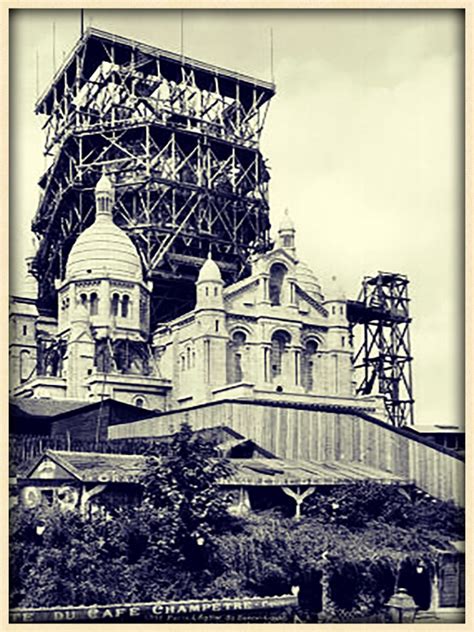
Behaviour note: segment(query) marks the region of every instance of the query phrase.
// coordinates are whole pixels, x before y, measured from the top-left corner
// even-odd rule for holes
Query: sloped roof
[[[433,425],[426,424],[422,425],[414,425],[407,428],[408,430],[422,434],[429,433],[427,434],[440,433],[460,433],[464,434],[465,432],[464,428],[459,426],[451,425],[431,424]]]
[[[212,442],[218,448],[220,452],[224,454],[229,450],[238,446],[252,446],[255,452],[259,453],[262,457],[269,458],[274,458],[274,454],[260,446],[254,441],[245,437],[237,431],[226,425],[217,426],[193,430],[193,436],[200,437],[207,442]],[[149,437],[149,440],[155,443],[166,443],[171,441],[175,433],[171,433],[157,437]],[[120,439],[115,440],[120,442]]]
[[[275,455],[260,446],[253,440],[242,437],[243,438],[232,438],[226,441],[221,442],[217,446],[218,450],[224,455],[229,453],[232,449],[237,448],[242,448],[247,447],[252,448],[254,452],[267,459],[269,458],[271,459],[275,458]]]
[[[19,398],[10,398],[10,405],[14,412],[33,417],[55,418],[81,409],[88,408],[94,409],[107,404],[136,412],[139,418],[152,417],[156,415],[156,411],[136,406],[132,404],[111,398],[105,398],[101,401],[99,400],[93,401],[74,399],[27,398],[26,398],[17,397]]]
[[[109,454],[111,453],[65,451],[47,450],[30,470],[26,477],[27,479],[35,471],[40,461],[47,457],[59,464],[81,482],[125,482],[129,483],[138,482],[141,474],[144,470],[147,458],[143,455]]]
[[[229,476],[223,483],[227,485],[237,484],[244,485],[268,486],[291,485],[339,485],[369,480],[375,482],[397,484],[405,484],[409,481],[391,473],[379,470],[370,466],[354,462],[323,462],[299,460],[294,461],[279,459],[255,459],[232,459],[232,465],[235,469],[235,474]]]
[[[343,462],[290,461],[281,459],[253,458],[251,459],[229,459],[234,472],[220,482],[224,485],[268,486],[295,485],[341,485],[366,480],[391,484],[401,484],[409,482],[398,476],[359,463]],[[47,450],[41,458],[29,472],[25,478],[30,478],[43,458],[47,456],[68,471],[81,482],[93,482],[138,483],[146,465],[147,457],[143,455],[132,455],[86,452],[75,452]]]
[[[52,417],[85,407],[92,403],[88,401],[69,399],[60,400],[56,399],[40,398],[11,398],[10,405],[27,415],[37,417]]]

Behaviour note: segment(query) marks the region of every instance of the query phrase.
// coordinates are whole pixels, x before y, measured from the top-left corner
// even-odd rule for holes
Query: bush
[[[397,527],[408,528],[416,527],[439,531],[458,539],[464,537],[464,511],[451,501],[443,501],[432,497],[416,488],[407,488],[366,481],[356,484],[336,487],[326,493],[312,494],[303,505],[304,513],[325,524],[332,523],[346,526],[351,529],[361,529],[374,520]]]
[[[152,454],[143,479],[144,497],[140,507],[116,509],[113,515],[86,520],[76,513],[63,513],[48,507],[32,510],[16,507],[11,517],[11,606],[31,607],[69,605],[83,605],[207,597],[224,598],[251,596],[270,596],[288,593],[295,584],[300,586],[301,603],[310,620],[320,608],[316,589],[320,578],[327,588],[325,620],[341,621],[375,616],[393,592],[401,560],[423,561],[430,570],[436,559],[438,549],[463,533],[463,511],[451,504],[438,501],[416,491],[365,483],[316,494],[306,504],[306,516],[299,522],[269,513],[233,519],[227,513],[227,502],[218,485],[219,478],[224,475],[227,465],[216,457],[212,447],[194,436],[186,424],[167,446]]]

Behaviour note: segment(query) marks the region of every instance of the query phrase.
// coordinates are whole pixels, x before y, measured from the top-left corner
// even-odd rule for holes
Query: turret
[[[74,303],[71,315],[70,328],[70,340],[68,341],[66,361],[66,369],[67,387],[66,396],[70,398],[86,399],[88,394],[86,383],[87,378],[93,370],[94,364],[95,344],[92,335],[90,325],[90,316],[86,306],[80,300]]]
[[[279,226],[278,233],[278,243],[279,247],[283,248],[287,251],[293,256],[296,257],[295,227],[293,222],[289,215],[288,209],[285,209],[284,216]]]
[[[331,282],[327,291],[327,299],[324,304],[329,313],[329,318],[332,326],[347,326],[346,303],[347,303],[345,293],[336,276],[331,277]]]
[[[215,310],[223,310],[223,282],[220,270],[217,264],[212,258],[210,251],[207,259],[200,270],[196,284],[196,310],[208,309]]]
[[[220,270],[210,253],[201,269],[196,284],[196,293],[197,297],[195,315],[197,326],[197,334],[195,340],[195,344],[197,360],[196,365],[196,373],[199,377],[195,384],[193,396],[195,401],[205,401],[209,399],[213,390],[224,385],[226,377],[226,367],[225,362],[228,337],[226,329],[226,317],[223,298],[223,282]]]
[[[114,188],[109,177],[103,171],[103,173],[97,184],[95,189],[96,207],[96,218],[101,215],[105,215],[112,218],[112,213],[114,202]]]
[[[91,327],[100,338],[111,334],[119,337],[123,336],[136,340],[146,339],[149,332],[149,305],[150,285],[143,280],[141,259],[133,242],[124,230],[114,223],[113,217],[114,197],[114,187],[110,178],[104,172],[98,181],[95,189],[96,207],[96,215],[94,223],[79,235],[70,252],[67,260],[65,279],[58,282],[59,334],[66,333],[70,327],[71,307],[74,301],[79,300],[87,305],[91,319]]]
[[[352,351],[350,343],[349,328],[349,323],[347,319],[347,301],[343,290],[336,277],[333,276],[329,287],[327,293],[328,298],[324,304],[329,313],[328,318],[328,329],[326,342],[330,357],[328,360],[331,364],[331,368],[328,367],[328,375],[332,374],[333,380],[331,387],[331,391],[338,395],[347,396],[351,396],[353,387],[351,375],[351,361]]]

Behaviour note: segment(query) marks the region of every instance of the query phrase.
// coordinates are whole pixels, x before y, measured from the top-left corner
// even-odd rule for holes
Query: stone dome
[[[36,279],[31,272],[31,266],[34,256],[28,256],[25,260],[25,273],[21,281],[21,295],[27,298],[32,298],[36,299],[38,296],[38,285]]]
[[[222,278],[220,270],[218,265],[212,258],[211,254],[209,252],[208,257],[199,272],[197,283],[210,282],[217,282],[222,283]]]
[[[106,193],[112,195],[114,190],[113,185],[109,177],[104,172],[99,180],[96,185],[95,190],[96,195],[100,193]]]
[[[66,276],[67,280],[88,279],[106,275],[121,280],[142,281],[142,270],[141,261],[137,251],[131,240],[125,232],[115,224],[110,216],[103,214],[98,214],[94,223],[82,233],[78,237],[71,250],[67,261]]]
[[[336,276],[332,276],[330,284],[328,290],[328,300],[339,301],[345,301],[346,297],[345,292],[341,284]]]
[[[285,209],[285,211],[282,219],[279,225],[279,232],[295,231],[295,227],[294,223],[290,217],[288,209]]]
[[[137,251],[133,243],[126,233],[113,222],[112,212],[114,193],[114,188],[110,179],[104,172],[96,185],[95,191],[96,199],[96,217],[94,223],[79,235],[70,252],[66,267],[66,280],[91,279],[103,276],[108,276],[118,280],[131,281],[143,281],[141,261]]]
[[[299,261],[296,267],[296,277],[298,285],[310,296],[319,302],[325,301],[322,293],[322,289],[318,279],[313,272],[308,264],[302,261]]]

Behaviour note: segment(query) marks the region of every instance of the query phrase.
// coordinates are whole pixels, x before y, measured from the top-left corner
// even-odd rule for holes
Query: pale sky
[[[332,275],[336,275],[349,298],[356,298],[364,275],[375,275],[379,270],[406,274],[410,278],[411,326],[416,424],[463,424],[464,304],[463,299],[464,219],[463,176],[464,48],[462,11],[434,10],[408,11],[197,10],[184,12],[184,54],[266,80],[271,78],[270,29],[273,29],[276,95],[271,102],[261,147],[271,169],[270,202],[272,224],[275,230],[286,206],[295,222],[299,255],[313,268],[325,289]],[[12,289],[19,292],[24,271],[23,260],[30,240],[29,225],[38,203],[37,182],[44,169],[42,119],[33,113],[38,87],[41,94],[51,78],[53,69],[53,22],[55,26],[56,68],[73,46],[80,33],[79,10],[18,10],[11,12],[10,181]],[[180,12],[160,10],[86,10],[85,24],[178,52],[180,48]],[[40,64],[37,78],[36,54]]]

